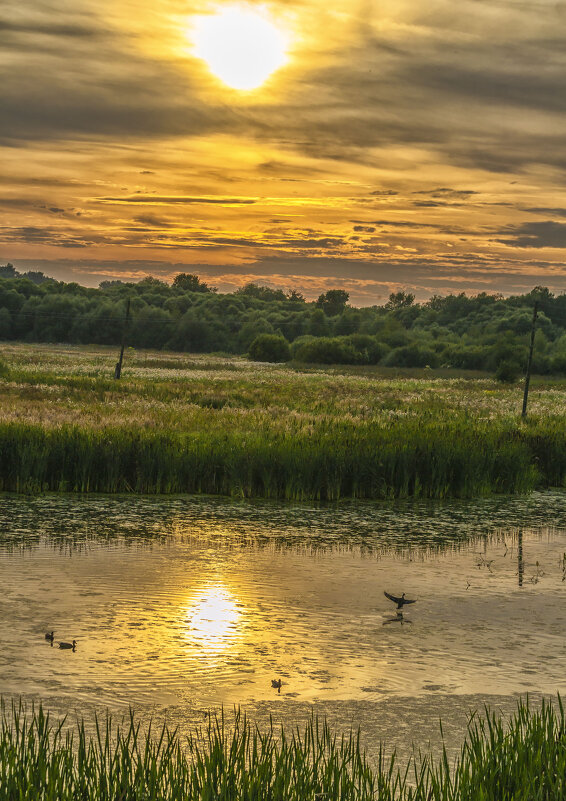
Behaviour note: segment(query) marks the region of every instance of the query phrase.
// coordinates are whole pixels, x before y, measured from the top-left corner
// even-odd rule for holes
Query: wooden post
[[[518,581],[519,587],[523,586],[524,567],[523,548],[523,531],[524,530],[520,529],[518,535]]]
[[[120,353],[118,362],[116,364],[114,374],[114,379],[120,379],[124,352],[126,341],[126,337],[130,314],[130,299],[128,297],[126,307],[126,314],[122,336],[122,340]]]
[[[526,370],[524,391],[522,413],[522,417],[525,418],[527,413],[527,406],[530,378],[532,359],[534,345],[536,321],[538,312],[538,301],[535,301],[533,315],[531,333],[530,345],[527,366]]]

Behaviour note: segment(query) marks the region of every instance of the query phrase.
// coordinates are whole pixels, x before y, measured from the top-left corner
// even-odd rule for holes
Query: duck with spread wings
[[[405,593],[403,593],[401,597],[395,596],[389,593],[384,591],[384,595],[390,600],[397,604],[397,609],[402,609],[404,605],[409,604],[415,603],[416,599],[411,600],[405,598]]]

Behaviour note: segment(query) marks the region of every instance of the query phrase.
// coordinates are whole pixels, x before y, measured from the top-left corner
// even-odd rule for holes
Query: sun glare
[[[239,90],[253,90],[262,85],[272,73],[285,63],[287,43],[285,34],[278,28],[265,9],[253,9],[243,6],[234,5],[222,8],[209,15],[200,15],[193,18],[192,38],[194,43],[194,54],[205,61],[213,74],[229,87]]]
[[[235,599],[228,590],[221,586],[215,585],[205,587],[192,598],[187,609],[188,634],[192,640],[198,641],[200,649],[219,650],[228,647],[238,635],[238,626],[241,616]]]

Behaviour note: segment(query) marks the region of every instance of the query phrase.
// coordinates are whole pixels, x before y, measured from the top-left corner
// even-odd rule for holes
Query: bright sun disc
[[[241,90],[252,90],[262,85],[268,77],[286,61],[286,39],[284,35],[270,19],[267,13],[238,6],[228,6],[210,15],[195,17],[193,23],[194,54],[206,62],[213,74],[230,87]]]

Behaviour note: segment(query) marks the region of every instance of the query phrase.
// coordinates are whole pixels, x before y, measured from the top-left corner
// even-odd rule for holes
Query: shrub
[[[458,346],[450,346],[446,348],[442,356],[443,361],[453,368],[469,370],[485,370],[485,358],[486,360],[485,348],[481,346]]]
[[[521,369],[517,362],[510,360],[502,360],[499,364],[496,370],[495,375],[496,379],[502,383],[515,383],[521,375]]]
[[[566,353],[562,352],[555,355],[552,360],[551,365],[551,373],[566,374]]]
[[[402,347],[399,347],[390,352],[383,363],[387,366],[406,367],[438,367],[440,362],[438,354],[427,348],[422,347],[417,344],[413,344]]]
[[[391,349],[386,344],[378,341],[375,337],[363,334],[355,333],[344,338],[346,342],[350,344],[361,354],[363,363],[374,364],[378,364],[381,360]]]
[[[282,335],[264,333],[256,336],[249,346],[248,356],[251,360],[267,362],[284,362],[290,360],[291,356],[290,348],[286,339]]]
[[[365,360],[363,354],[356,350],[352,344],[346,337],[318,337],[302,343],[295,349],[294,357],[297,361],[309,363],[326,364],[355,364],[364,363]]]

